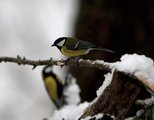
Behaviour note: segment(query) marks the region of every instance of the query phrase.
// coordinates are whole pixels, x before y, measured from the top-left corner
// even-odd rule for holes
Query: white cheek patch
[[[59,46],[63,46],[65,42],[65,39],[64,39],[57,44]]]
[[[45,70],[46,73],[51,73],[49,72],[53,71],[53,67],[47,67]]]

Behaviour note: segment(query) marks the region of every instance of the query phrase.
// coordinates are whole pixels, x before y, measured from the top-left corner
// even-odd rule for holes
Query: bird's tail
[[[90,50],[100,50],[112,53],[114,53],[116,52],[105,48],[93,48]]]

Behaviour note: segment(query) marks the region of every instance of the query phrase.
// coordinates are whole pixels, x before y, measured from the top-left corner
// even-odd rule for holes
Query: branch
[[[60,60],[55,60],[51,59],[45,60],[33,60],[27,59],[24,57],[20,57],[18,54],[16,58],[14,57],[0,57],[0,62],[6,62],[15,63],[19,65],[29,65],[33,66],[33,69],[37,67],[37,66],[48,65],[52,65],[65,66],[63,65],[68,66],[66,65],[72,66],[76,66],[89,67],[96,68],[108,71],[111,71],[112,68],[111,67],[109,64],[109,63],[102,61],[101,62],[97,60],[94,61],[90,60],[84,60],[82,59],[78,60],[74,59]]]
[[[97,68],[102,70],[111,71],[114,66],[110,63],[105,62],[101,60],[88,60],[78,59],[80,60],[75,59],[59,60],[47,59],[49,60],[31,60],[24,58],[26,57],[20,57],[18,54],[16,58],[14,57],[0,57],[0,62],[8,62],[15,63],[19,65],[29,65],[33,66],[33,70],[34,69],[38,66],[47,65],[57,65],[62,67],[63,66],[79,66],[86,67]],[[145,79],[141,77],[143,76],[137,76],[132,74],[124,73],[131,78],[135,79],[139,81],[145,85],[152,93],[153,95],[154,93],[154,85],[149,83],[148,81],[144,80]]]

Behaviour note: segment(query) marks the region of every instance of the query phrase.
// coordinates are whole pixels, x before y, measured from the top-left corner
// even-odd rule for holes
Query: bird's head
[[[53,74],[53,66],[52,65],[48,65],[44,67],[42,71],[42,75],[45,77],[49,76]]]
[[[53,45],[52,43],[52,46],[56,46],[58,49],[62,49],[60,48],[63,47],[67,39],[67,37],[61,37],[57,39],[56,39]]]

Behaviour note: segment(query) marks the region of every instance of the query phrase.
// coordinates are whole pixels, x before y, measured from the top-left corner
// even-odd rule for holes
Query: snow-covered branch
[[[116,68],[117,70],[122,72],[131,78],[135,79],[139,81],[145,85],[150,91],[154,92],[154,84],[149,83],[149,80],[148,82],[146,77],[145,79],[146,74],[145,76],[146,71],[140,71],[138,67],[142,67],[143,66],[137,64],[141,64],[139,62],[133,66],[131,64],[133,63],[129,62],[132,60],[127,61],[127,58],[125,61],[125,57],[122,63],[120,62],[111,63],[105,62],[102,60],[93,60],[75,59],[57,60],[50,59],[44,60],[32,60],[25,58],[27,57],[22,57],[18,55],[16,56],[18,57],[0,57],[0,63],[2,62],[6,62],[15,63],[19,65],[29,65],[33,66],[33,69],[37,67],[37,66],[48,65],[68,66],[76,66],[89,67],[101,69],[101,70],[112,71],[113,68]],[[150,60],[152,68],[148,68],[150,69],[148,70],[153,69],[153,65]],[[138,56],[134,54],[133,57],[138,57]],[[144,56],[139,56],[142,58],[143,57],[145,60]],[[145,61],[145,62],[149,60],[149,59]],[[145,64],[144,62],[143,64]],[[138,69],[136,69],[137,67]]]

